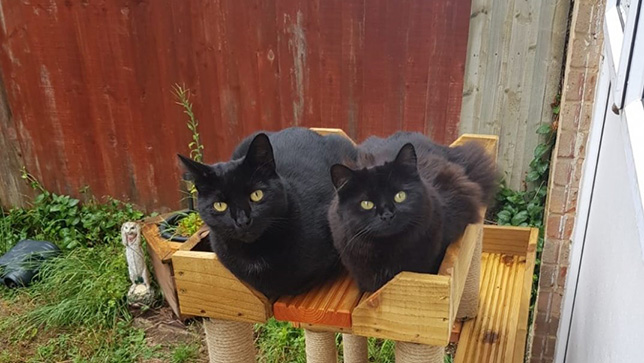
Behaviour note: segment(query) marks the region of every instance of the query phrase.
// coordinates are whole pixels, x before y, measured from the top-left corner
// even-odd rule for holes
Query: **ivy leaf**
[[[542,161],[540,164],[539,162],[535,169],[541,174],[543,175],[548,170],[549,166],[549,162],[545,161]]]
[[[535,170],[533,170],[529,172],[526,177],[526,181],[531,182],[533,182],[539,179],[540,179],[541,176],[539,172]]]
[[[525,210],[523,210],[513,216],[511,222],[512,225],[517,226],[527,221],[528,217],[528,212]]]
[[[497,215],[498,223],[502,225],[504,224],[508,224],[511,218],[511,214],[510,212],[506,210],[501,210]]]
[[[547,153],[549,149],[548,145],[544,144],[540,144],[535,148],[534,153],[535,158],[540,158]]]
[[[536,132],[538,134],[542,135],[549,134],[551,131],[551,125],[549,124],[543,124],[541,125],[540,125]]]

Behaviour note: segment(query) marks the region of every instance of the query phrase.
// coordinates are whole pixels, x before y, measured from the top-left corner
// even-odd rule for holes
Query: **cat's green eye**
[[[364,200],[366,201],[361,201],[360,205],[362,209],[366,210],[370,210],[374,208],[374,203],[370,201],[368,201]]]
[[[262,201],[264,194],[262,190],[254,190],[250,195],[250,197],[251,201],[256,202]]]
[[[213,204],[213,208],[218,212],[223,212],[228,208],[227,203],[223,202],[216,202]]]
[[[406,200],[407,197],[405,192],[403,191],[399,191],[394,197],[394,201],[397,203],[401,203]]]

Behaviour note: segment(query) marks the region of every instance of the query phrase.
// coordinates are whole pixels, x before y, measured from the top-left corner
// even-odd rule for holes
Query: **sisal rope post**
[[[325,332],[318,332],[305,329],[306,359],[308,363],[337,363],[337,351],[335,341],[335,333]]]
[[[397,341],[395,345],[395,363],[444,363],[445,347],[425,345],[414,343],[403,342]]]
[[[367,363],[368,359],[367,338],[350,334],[343,334],[343,357],[345,363]]]
[[[466,320],[476,317],[478,310],[478,303],[480,284],[481,265],[482,243],[482,238],[479,238],[476,243],[467,277],[464,286],[463,292],[457,313],[456,318]]]
[[[236,322],[230,321],[211,319],[204,319],[204,327],[209,355],[209,359],[210,363],[256,363],[253,333],[253,327],[251,323]]]

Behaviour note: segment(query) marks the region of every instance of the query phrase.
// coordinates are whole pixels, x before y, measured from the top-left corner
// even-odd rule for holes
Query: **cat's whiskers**
[[[373,228],[369,225],[367,225],[367,226],[361,229],[357,232],[354,234],[352,238],[348,240],[341,252],[338,255],[343,256],[344,254],[352,243],[352,242],[357,240],[357,238],[367,235],[371,232]]]

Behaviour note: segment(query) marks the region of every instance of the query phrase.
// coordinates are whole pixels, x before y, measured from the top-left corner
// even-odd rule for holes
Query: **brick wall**
[[[571,248],[571,237],[576,218],[577,199],[591,120],[603,40],[603,13],[605,6],[605,0],[577,0],[573,7],[568,44],[564,83],[562,93],[557,139],[552,159],[548,199],[546,205],[545,237],[537,302],[535,310],[535,319],[532,332],[531,362],[553,362],[562,305],[562,298],[569,265],[569,255]]]

